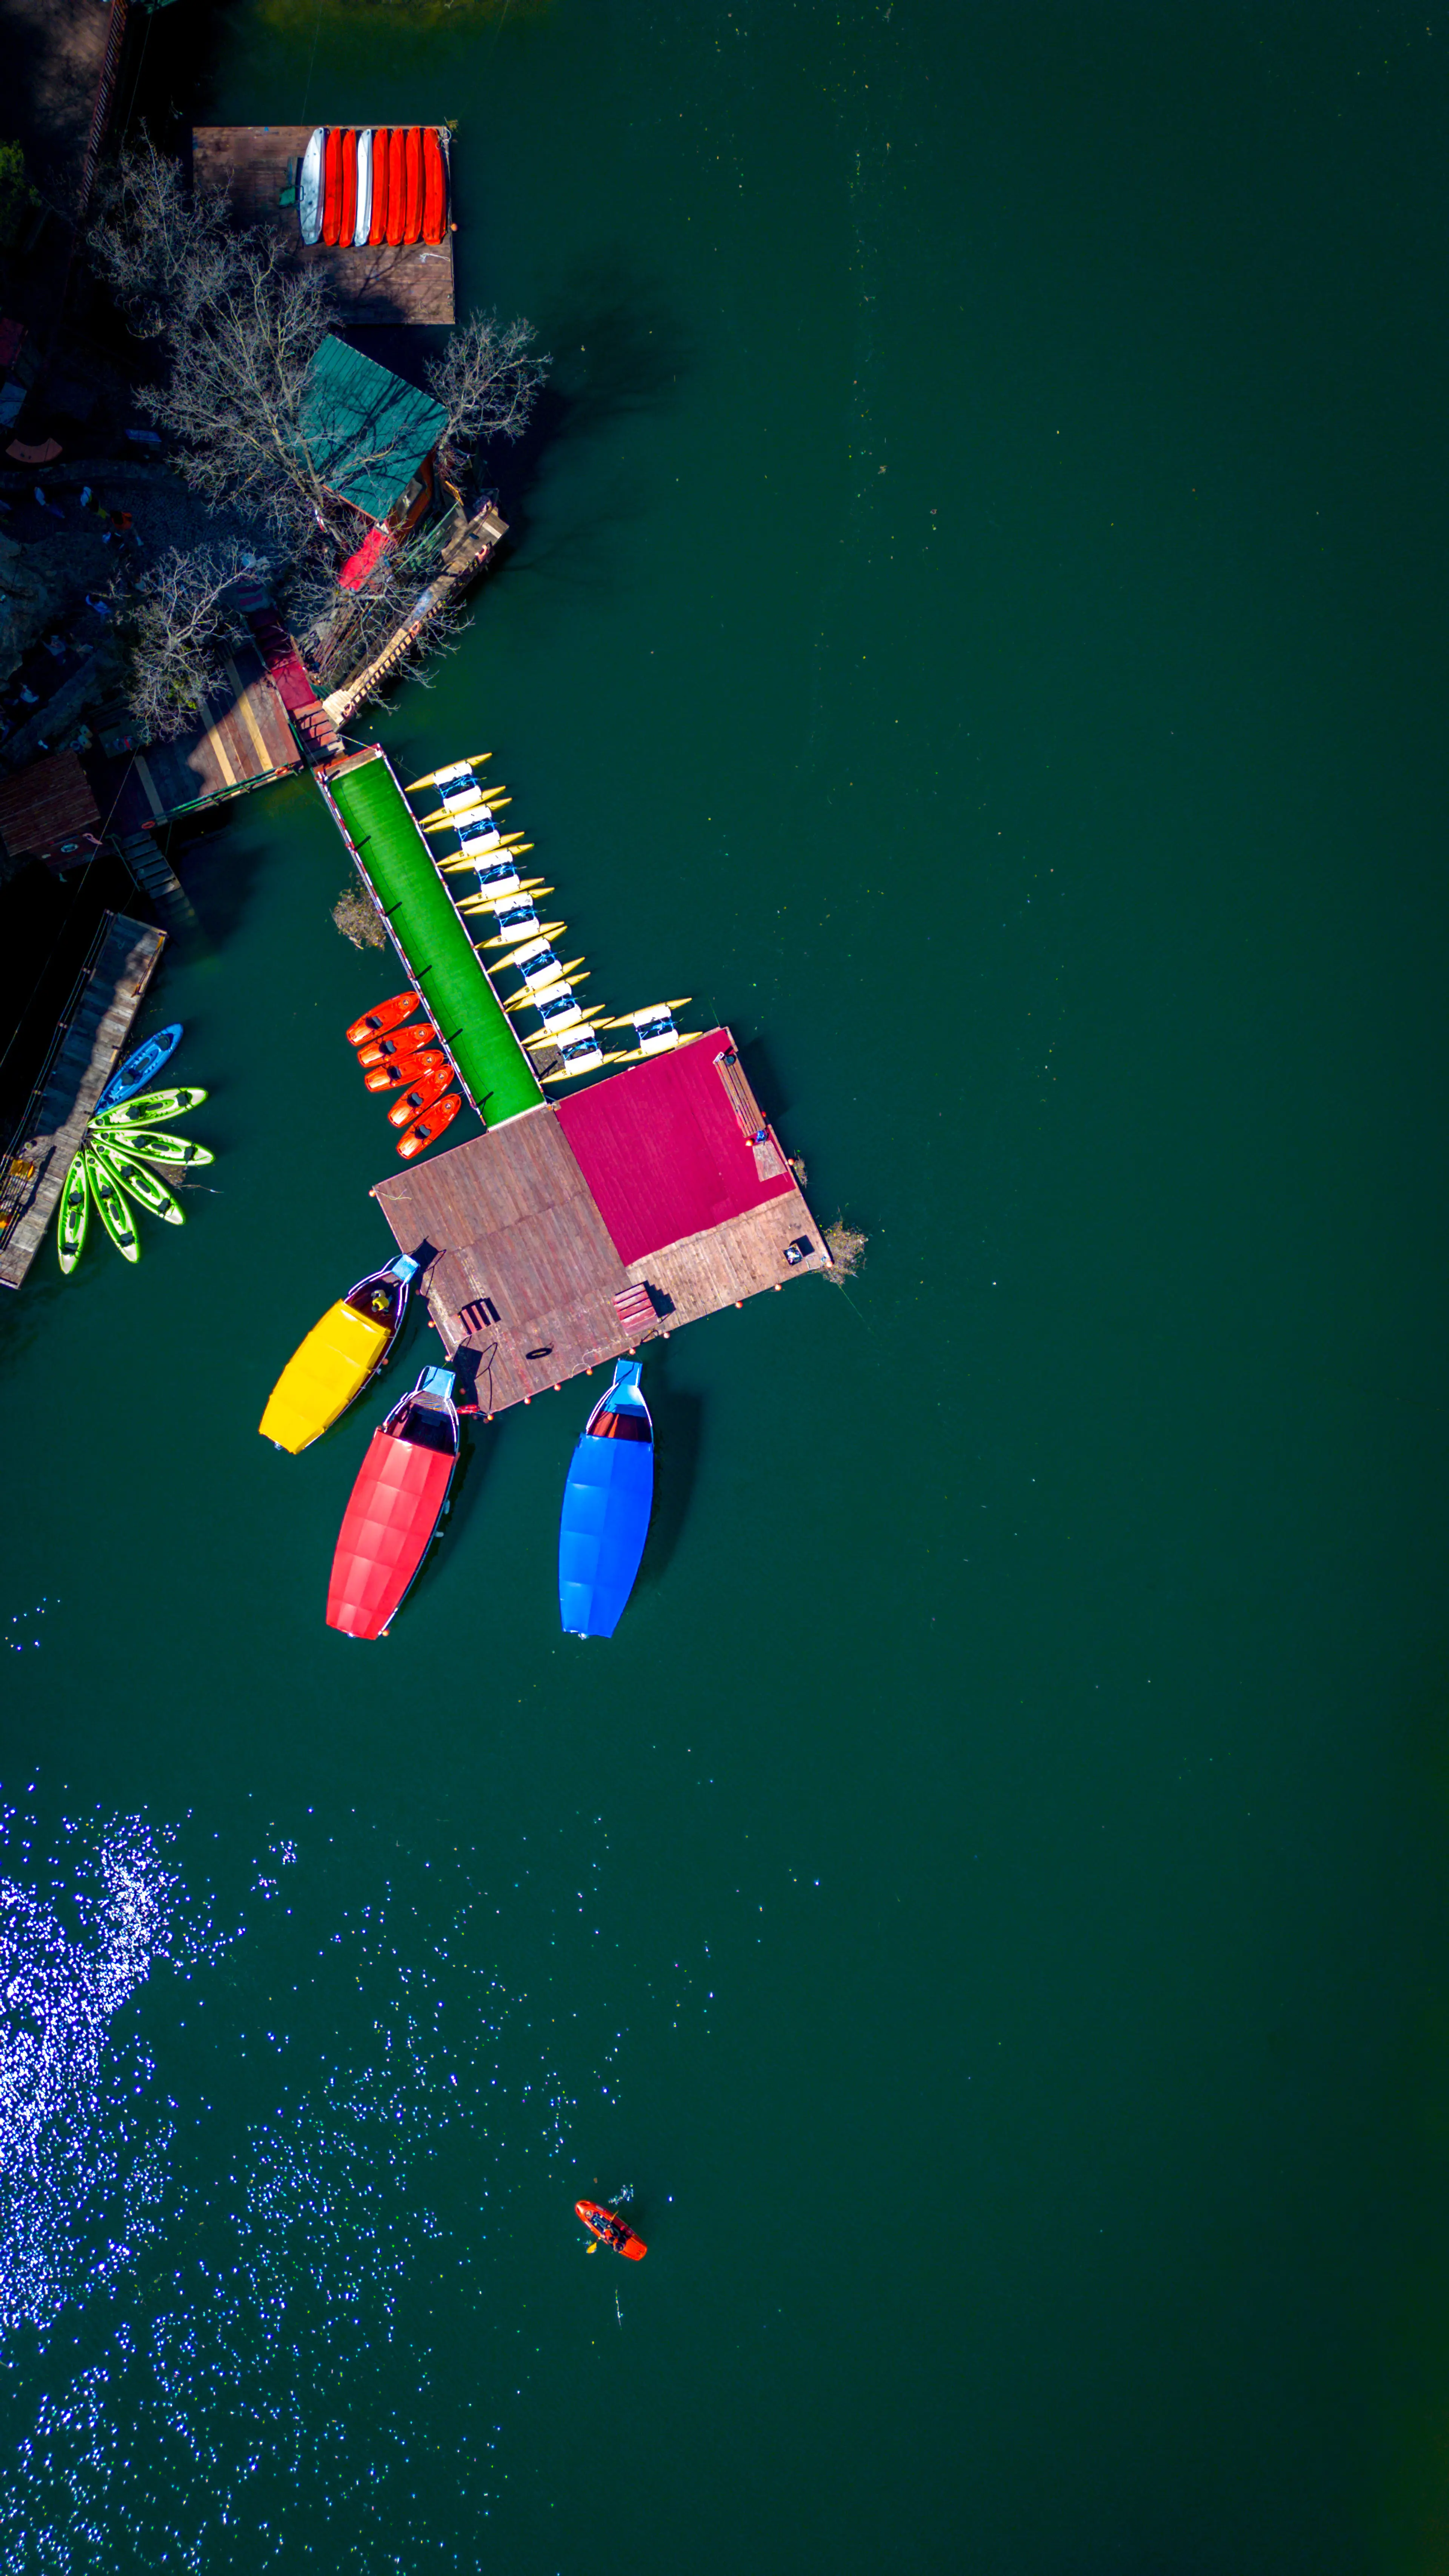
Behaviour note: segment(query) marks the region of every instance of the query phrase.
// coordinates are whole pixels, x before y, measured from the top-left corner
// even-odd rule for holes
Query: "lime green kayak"
[[[213,1152],[189,1139],[160,1130],[147,1128],[135,1130],[119,1127],[103,1129],[97,1142],[103,1142],[106,1150],[124,1152],[135,1158],[144,1157],[149,1163],[182,1164],[197,1167],[211,1164],[216,1160]]]
[[[185,1221],[183,1212],[170,1192],[156,1174],[122,1151],[108,1138],[105,1146],[93,1146],[91,1150],[96,1159],[129,1196],[164,1221],[178,1225]]]
[[[68,1275],[74,1268],[82,1251],[88,1228],[90,1197],[83,1155],[77,1154],[70,1167],[62,1192],[58,1224],[58,1250],[62,1273]]]
[[[156,1090],[127,1099],[100,1113],[93,1124],[106,1130],[118,1125],[147,1125],[182,1114],[205,1102],[208,1096],[204,1089],[196,1087],[181,1087]]]
[[[139,1239],[124,1195],[114,1178],[91,1148],[87,1147],[84,1152],[87,1181],[104,1226],[115,1246],[127,1260],[134,1263],[141,1257]]]

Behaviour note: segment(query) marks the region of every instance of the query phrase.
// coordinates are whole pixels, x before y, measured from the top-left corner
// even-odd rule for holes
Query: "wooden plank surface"
[[[198,804],[226,799],[301,766],[301,757],[285,711],[253,645],[244,642],[226,664],[227,680],[202,702],[206,723],[196,732],[146,746],[144,752],[111,763],[111,783],[101,802],[115,832],[122,835],[163,821]]]
[[[313,264],[322,265],[346,327],[392,324],[451,325],[455,319],[453,241],[450,229],[439,246],[310,247],[302,242],[296,206],[282,207],[278,200],[288,184],[288,162],[299,164],[314,128],[308,124],[246,127],[196,127],[192,133],[193,175],[198,189],[227,196],[239,222],[274,231],[283,244],[287,265],[299,269]],[[445,125],[437,127],[447,163],[450,139]]]
[[[497,1412],[613,1360],[639,1343],[621,1324],[614,1300],[632,1284],[648,1287],[662,1334],[830,1263],[821,1234],[799,1189],[627,1268],[621,1263],[551,1105],[528,1113],[376,1185],[374,1192],[401,1249],[425,1257],[422,1285],[443,1345],[484,1412]],[[803,1238],[811,1248],[798,1265],[788,1263],[785,1247]]]
[[[64,1181],[100,1095],[123,1052],[133,1022],[165,942],[166,933],[122,915],[111,916],[97,958],[69,1014],[65,1032],[23,1135],[12,1148],[13,1155],[35,1166],[25,1197],[0,1246],[0,1286],[19,1289],[55,1213]]]

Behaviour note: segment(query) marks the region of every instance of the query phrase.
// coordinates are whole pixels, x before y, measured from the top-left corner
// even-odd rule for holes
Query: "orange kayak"
[[[433,1051],[428,1050],[426,1067],[387,1112],[389,1122],[398,1129],[406,1126],[412,1118],[438,1101],[453,1079],[452,1069],[440,1055],[433,1061]],[[420,1056],[407,1060],[414,1065],[422,1065],[425,1059]]]
[[[386,238],[390,247],[402,244],[406,214],[406,131],[397,128],[391,130],[388,163],[388,216]]]
[[[388,188],[390,129],[379,128],[374,130],[373,149],[371,218],[368,239],[372,246],[381,245],[387,238],[389,192]]]
[[[425,244],[435,246],[442,243],[444,236],[446,208],[445,170],[437,130],[431,126],[423,130],[424,201],[422,239]]]
[[[403,238],[408,245],[417,243],[421,235],[423,212],[423,161],[421,128],[408,128],[406,144],[406,218]]]
[[[342,246],[351,246],[355,229],[357,206],[357,134],[355,129],[346,129],[343,136],[342,149],[342,189],[338,239]]]
[[[404,1159],[411,1159],[436,1140],[461,1110],[463,1103],[460,1093],[452,1092],[414,1120],[399,1139],[396,1152]]]
[[[391,998],[380,1004],[349,1027],[346,1032],[347,1043],[355,1048],[362,1046],[394,1029],[410,1017],[419,1006],[418,996],[410,991]]]
[[[418,1049],[436,1043],[437,1032],[430,1022],[423,1022],[378,1039],[358,1051],[357,1062],[365,1070],[401,1055],[408,1055]]]
[[[407,1053],[368,1071],[365,1076],[365,1089],[374,1093],[393,1091],[422,1080],[424,1076],[441,1070],[450,1079],[448,1060],[440,1049],[428,1048]]]
[[[607,2208],[581,2199],[576,2204],[576,2215],[600,2243],[609,2246],[627,2259],[642,2260],[648,2248],[622,2217]]]
[[[336,246],[339,238],[342,189],[342,134],[337,128],[328,129],[324,156],[323,243],[330,247]]]

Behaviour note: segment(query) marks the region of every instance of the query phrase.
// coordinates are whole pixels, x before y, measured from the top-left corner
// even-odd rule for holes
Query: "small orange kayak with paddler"
[[[441,1070],[451,1076],[448,1060],[439,1048],[431,1047],[409,1052],[370,1070],[364,1076],[365,1088],[372,1093],[392,1091],[421,1080],[424,1076]]]
[[[420,1008],[419,998],[415,992],[409,991],[385,1000],[346,1029],[346,1043],[355,1048],[360,1047],[398,1027]]]
[[[576,2202],[576,2215],[599,2243],[608,2246],[629,2260],[642,2260],[647,2250],[645,2244],[622,2217],[605,2207],[582,2199]]]
[[[436,1045],[438,1032],[430,1022],[424,1021],[415,1026],[406,1028],[373,1041],[358,1051],[357,1061],[365,1072],[377,1065],[413,1054],[416,1050]]]

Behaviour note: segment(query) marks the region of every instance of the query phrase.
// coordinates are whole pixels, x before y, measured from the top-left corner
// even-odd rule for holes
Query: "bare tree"
[[[178,163],[158,153],[143,127],[98,178],[95,199],[97,213],[87,239],[96,266],[141,337],[174,336],[189,329],[235,278],[243,240],[229,224],[224,201],[187,194]]]
[[[469,450],[499,435],[513,441],[522,435],[552,361],[547,354],[532,355],[536,334],[533,324],[521,318],[502,325],[493,313],[475,317],[453,333],[442,355],[428,367],[429,389],[448,414],[448,439]]]
[[[130,651],[129,704],[138,726],[147,740],[167,738],[195,727],[206,692],[224,681],[224,662],[247,632],[244,619],[227,595],[240,575],[255,568],[255,558],[235,540],[186,551],[173,547],[144,573],[130,597],[117,603],[123,638]]]

